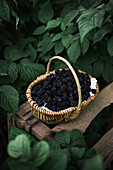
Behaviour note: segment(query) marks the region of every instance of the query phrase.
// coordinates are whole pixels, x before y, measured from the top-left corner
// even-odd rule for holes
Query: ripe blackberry
[[[70,76],[65,78],[67,79],[66,80],[70,82],[72,81],[72,77]]]
[[[93,89],[91,90],[93,94],[96,94],[96,89]]]
[[[77,86],[74,82],[73,87],[74,89],[78,87]]]
[[[57,76],[58,74],[60,71],[61,70],[56,70],[55,72]]]
[[[55,93],[59,96],[61,96],[61,91],[59,90]]]
[[[61,86],[60,90],[61,92],[65,92],[66,88],[66,86],[64,85],[62,86]]]
[[[71,107],[73,107],[77,106],[77,101],[75,100],[76,101],[71,101],[70,104]]]
[[[56,111],[60,111],[61,109],[61,108],[57,106],[56,109]]]
[[[79,77],[80,84],[82,84],[84,79],[81,77]]]
[[[53,104],[50,108],[50,110],[55,111],[56,111],[56,106],[54,105]]]
[[[74,98],[72,97],[70,97],[68,98],[70,102],[74,100]]]
[[[62,98],[61,97],[57,97],[57,102],[61,102],[62,100]]]
[[[66,83],[67,81],[64,77],[62,80],[63,83]]]
[[[37,92],[37,96],[41,96],[42,94],[41,90],[38,90]]]
[[[36,91],[34,90],[32,90],[31,93],[31,95],[36,95]]]
[[[83,73],[81,73],[78,75],[82,78],[84,78],[85,77]]]
[[[37,103],[39,106],[43,106],[44,104],[44,102],[40,100],[38,100]]]
[[[65,93],[62,94],[62,99],[65,101],[67,98],[67,94]]]
[[[67,82],[67,84],[69,87],[72,86],[72,82]]]
[[[62,69],[62,72],[63,74],[67,72],[66,71],[65,69]]]
[[[69,95],[71,97],[74,95],[73,92],[70,92]]]
[[[56,87],[52,87],[51,92],[54,92],[58,89]]]
[[[72,87],[68,87],[67,91],[70,92],[74,91],[73,90],[73,88]]]
[[[83,100],[87,100],[87,95],[83,95],[82,98]]]

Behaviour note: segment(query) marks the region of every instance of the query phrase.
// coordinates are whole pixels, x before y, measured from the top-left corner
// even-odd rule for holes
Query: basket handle
[[[49,61],[47,66],[47,70],[46,74],[49,74],[49,71],[50,65],[52,61],[52,60],[57,59],[58,59],[62,61],[68,66],[72,73],[76,82],[77,86],[78,93],[79,97],[78,106],[76,107],[80,108],[81,106],[82,101],[81,88],[79,80],[76,73],[71,65],[67,60],[62,57],[59,56],[56,56],[52,57]]]

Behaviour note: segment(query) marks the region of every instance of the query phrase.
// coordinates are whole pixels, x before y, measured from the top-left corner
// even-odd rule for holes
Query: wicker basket
[[[48,124],[55,124],[63,121],[67,122],[67,121],[75,119],[79,114],[80,112],[84,110],[91,101],[95,99],[99,92],[99,88],[98,84],[96,85],[97,89],[96,90],[96,94],[93,96],[82,102],[81,89],[81,87],[77,76],[74,70],[70,64],[67,60],[59,56],[55,56],[50,59],[47,66],[47,70],[46,74],[42,75],[35,80],[29,85],[27,90],[26,93],[27,98],[33,112],[33,115],[44,122]],[[78,100],[78,105],[75,107],[71,107],[64,110],[58,111],[57,112],[53,111],[48,111],[38,106],[35,101],[34,102],[31,96],[31,91],[32,87],[38,83],[38,82],[43,80],[47,78],[46,77],[52,73],[55,74],[55,70],[51,72],[49,72],[50,65],[52,60],[55,60],[53,59],[57,59],[61,60],[68,66],[72,73],[75,79],[77,86],[79,99]],[[80,72],[84,74],[85,74],[85,72],[78,70]],[[90,79],[92,78],[89,74]],[[61,68],[60,70],[62,70]],[[68,70],[67,68],[66,70]]]

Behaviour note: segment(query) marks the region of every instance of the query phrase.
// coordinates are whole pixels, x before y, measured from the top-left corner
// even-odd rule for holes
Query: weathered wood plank
[[[113,128],[110,130],[97,142],[94,147],[97,153],[101,154],[104,159],[104,161],[109,163],[110,162],[113,160]]]
[[[70,122],[64,123],[58,125],[52,129],[53,131],[57,132],[63,129],[65,129],[69,131],[70,132],[71,130],[76,128],[82,130],[80,131],[85,132],[86,129],[94,118],[95,118],[102,109],[108,106],[112,103],[113,103],[113,82],[110,84],[105,88],[101,91],[94,101],[92,101],[92,103],[88,105],[87,109],[85,111],[81,112],[79,116],[74,120]]]
[[[34,126],[33,126],[31,131],[32,135],[33,135],[40,140],[44,140],[44,139],[46,135],[47,134],[52,130],[46,125],[42,122],[41,121],[38,123]]]

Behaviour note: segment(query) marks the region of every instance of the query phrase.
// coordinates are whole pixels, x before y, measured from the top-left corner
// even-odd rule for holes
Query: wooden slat
[[[56,132],[61,131],[63,129],[65,129],[69,131],[70,132],[71,130],[76,128],[82,130],[80,131],[85,132],[86,129],[94,118],[95,118],[102,109],[108,106],[112,103],[113,103],[113,81],[112,83],[107,86],[107,87],[103,89],[92,103],[88,105],[87,109],[85,111],[81,112],[79,116],[74,120],[70,122],[60,124],[53,128],[52,130]]]
[[[109,163],[110,162],[113,160],[113,128],[110,130],[98,141],[94,147],[97,153],[100,153],[104,159],[104,161]]]
[[[38,123],[34,126],[33,126],[31,131],[32,135],[33,135],[40,140],[44,140],[44,139],[46,135],[47,134],[52,130],[46,125],[42,122],[41,121]]]
[[[16,114],[20,116],[21,118],[24,114],[25,117],[25,114],[31,110],[30,107],[29,103],[27,102],[25,103],[20,106],[19,107]]]

